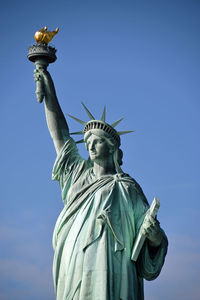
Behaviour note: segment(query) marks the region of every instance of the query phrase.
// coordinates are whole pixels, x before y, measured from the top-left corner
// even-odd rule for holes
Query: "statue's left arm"
[[[145,278],[147,280],[154,280],[160,273],[164,263],[166,254],[167,252],[168,245],[168,241],[166,236],[163,230],[160,227],[160,233],[162,237],[160,243],[156,246],[151,243],[148,239],[146,239],[140,253],[136,263],[137,265],[138,273],[139,273],[141,277]]]
[[[167,238],[158,221],[150,216],[148,216],[143,223],[144,233],[146,237],[144,244],[137,259],[136,264],[139,275],[147,280],[152,280],[156,278],[159,274],[163,266],[168,246],[168,242]],[[145,196],[141,194],[137,194],[137,207],[136,209],[138,213],[137,224],[137,233],[146,214],[147,210],[146,200]]]

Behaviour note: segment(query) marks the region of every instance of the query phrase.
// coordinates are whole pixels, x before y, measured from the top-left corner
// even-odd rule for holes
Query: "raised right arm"
[[[57,98],[53,81],[49,73],[50,72],[45,71],[41,69],[42,70],[36,70],[34,71],[34,75],[35,81],[40,80],[42,81],[45,95],[45,100],[44,102],[46,118],[48,128],[51,136],[53,140],[56,152],[59,153],[65,142],[68,139],[69,135],[69,129],[65,118],[60,106]]]

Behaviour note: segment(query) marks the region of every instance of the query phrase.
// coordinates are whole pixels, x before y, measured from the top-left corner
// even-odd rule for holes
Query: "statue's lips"
[[[97,154],[98,153],[93,151],[92,153],[90,150],[89,155],[90,153],[90,157],[96,157]]]
[[[89,151],[90,155],[96,155],[97,154],[96,151],[90,151],[90,153]]]

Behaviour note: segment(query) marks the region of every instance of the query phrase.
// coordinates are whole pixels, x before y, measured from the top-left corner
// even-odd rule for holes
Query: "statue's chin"
[[[90,153],[90,160],[93,161],[97,158],[97,155],[94,153]]]

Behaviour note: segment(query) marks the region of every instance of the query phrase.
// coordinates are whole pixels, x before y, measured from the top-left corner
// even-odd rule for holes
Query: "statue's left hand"
[[[143,225],[143,232],[145,236],[146,236],[149,241],[150,246],[157,247],[161,244],[162,238],[162,233],[159,224],[160,223],[149,215],[147,213],[147,217],[146,215]]]

